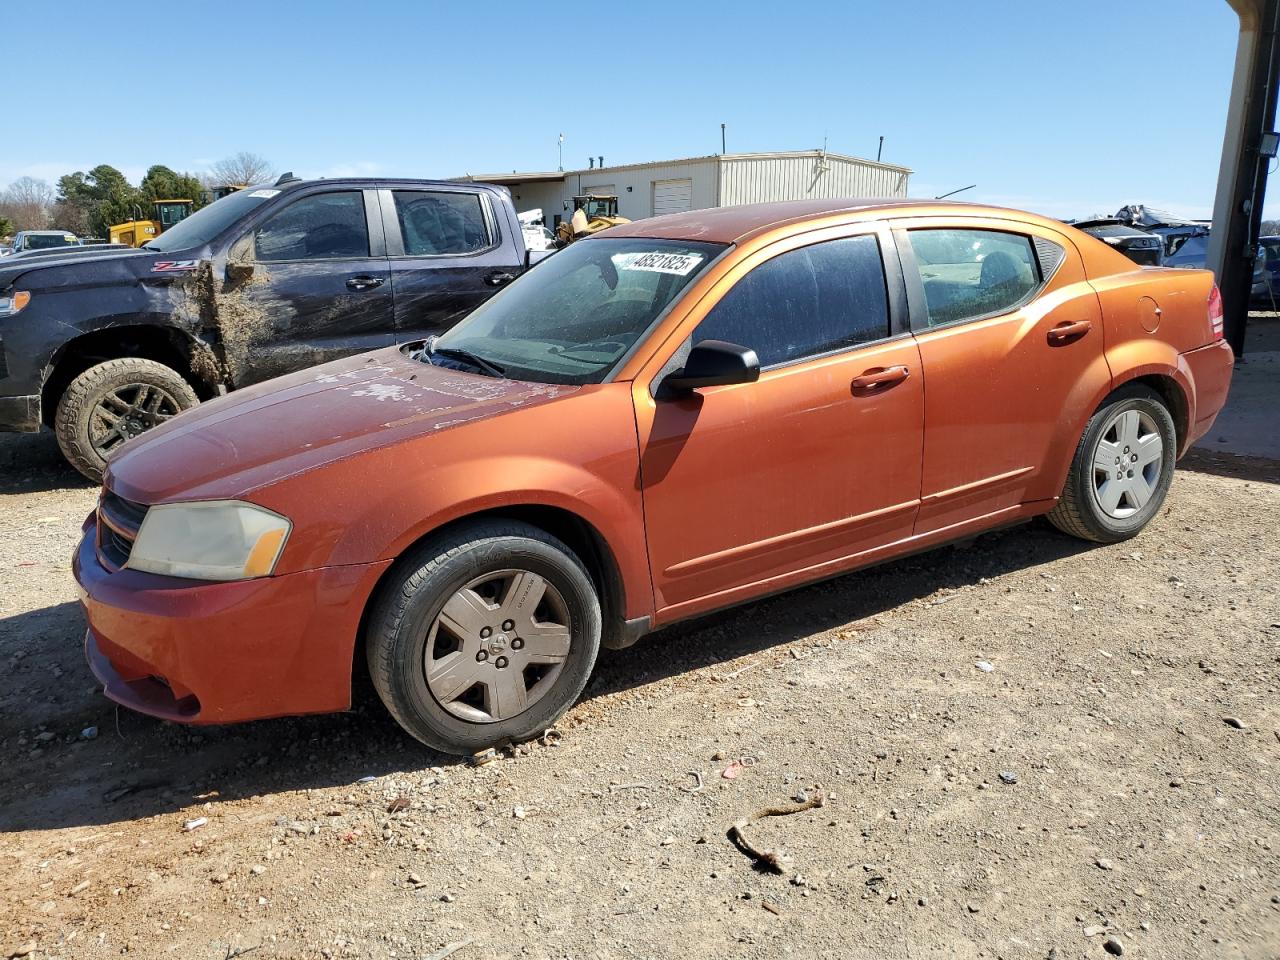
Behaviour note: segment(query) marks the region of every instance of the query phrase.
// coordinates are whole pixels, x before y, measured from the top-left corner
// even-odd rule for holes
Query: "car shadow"
[[[1280,483],[1280,460],[1244,456],[1194,447],[1178,462],[1178,469],[1224,477],[1236,478],[1254,482]]]
[[[4,757],[6,776],[0,779],[0,832],[102,825],[178,811],[195,804],[355,783],[362,779],[459,764],[461,760],[427,750],[403,733],[385,713],[365,678],[357,677],[354,707],[347,713],[263,721],[225,727],[190,727],[158,721],[119,709],[102,697],[82,657],[83,618],[77,603],[65,603],[0,619],[0,660],[10,667],[0,685],[0,756]],[[1038,521],[871,568],[661,630],[625,651],[604,651],[583,699],[613,694],[699,668],[712,666],[876,615],[890,619],[899,606],[950,589],[1057,560],[1090,548]],[[80,731],[96,727],[91,738]]]
[[[82,476],[69,465],[63,456],[52,431],[45,429],[35,434],[0,434],[0,494],[17,494],[81,488],[88,489],[97,485]]]

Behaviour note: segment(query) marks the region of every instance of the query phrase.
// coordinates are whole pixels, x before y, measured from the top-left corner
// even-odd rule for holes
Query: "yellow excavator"
[[[618,215],[618,197],[614,195],[593,195],[574,196],[572,202],[574,211],[570,220],[560,222],[556,233],[558,246],[563,247],[577,239],[594,234],[613,226],[632,222]]]
[[[193,212],[194,201],[187,199],[160,199],[153,202],[152,207],[153,219],[143,220],[141,208],[135,206],[135,219],[125,223],[109,227],[109,239],[111,243],[121,243],[133,247],[138,247],[185,219]]]

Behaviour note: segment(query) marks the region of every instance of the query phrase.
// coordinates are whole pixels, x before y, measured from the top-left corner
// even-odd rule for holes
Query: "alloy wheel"
[[[551,690],[570,652],[573,625],[566,602],[558,590],[541,575],[525,570],[506,570],[480,575],[455,592],[446,602],[429,630],[424,655],[424,670],[428,688],[442,707],[458,718],[472,722],[489,723],[509,719],[533,705]]]
[[[98,402],[90,416],[89,437],[94,449],[105,458],[126,441],[164,422],[183,410],[177,400],[167,391],[153,384],[141,383],[130,383],[108,391]]]
[[[1109,420],[1100,435],[1093,457],[1093,494],[1100,509],[1111,518],[1126,519],[1144,508],[1159,488],[1164,459],[1163,440],[1154,419],[1142,410],[1128,409],[1118,413]]]

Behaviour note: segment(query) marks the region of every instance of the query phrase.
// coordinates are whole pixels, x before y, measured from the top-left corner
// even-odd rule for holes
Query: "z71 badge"
[[[190,271],[195,269],[199,265],[200,260],[180,260],[178,261],[158,261],[152,265],[152,272],[169,272]]]

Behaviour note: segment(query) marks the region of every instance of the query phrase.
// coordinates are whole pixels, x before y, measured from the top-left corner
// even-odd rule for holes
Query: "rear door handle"
[[[1061,343],[1087,334],[1092,328],[1091,320],[1080,320],[1078,321],[1060,323],[1049,330],[1047,336],[1050,343]]]
[[[906,380],[909,376],[909,368],[904,365],[897,365],[884,368],[874,368],[865,372],[851,381],[851,388],[857,392],[864,392],[883,389]]]
[[[353,291],[362,291],[378,287],[384,282],[385,278],[376,276],[366,275],[360,275],[349,278],[346,282],[346,286]]]
[[[505,271],[496,271],[488,274],[484,277],[484,281],[487,285],[494,286],[501,286],[506,284],[515,279],[515,275]]]

